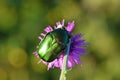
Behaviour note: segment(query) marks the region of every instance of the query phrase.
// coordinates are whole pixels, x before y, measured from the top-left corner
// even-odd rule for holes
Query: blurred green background
[[[120,32],[120,0],[0,0],[0,80],[59,80],[60,70],[61,69],[54,68],[56,69],[51,69],[48,71],[46,66],[43,63],[37,64],[38,59],[33,55],[32,54],[36,49],[36,45],[39,43],[38,36],[43,30],[46,26],[50,25],[53,26],[56,22],[65,18],[66,22],[74,20],[75,22],[75,26],[76,26],[73,32],[75,34],[81,33],[84,34],[84,39],[89,42],[91,43],[87,48],[87,50],[89,54],[86,55],[81,57],[82,62],[83,66],[78,65],[68,72],[67,76],[67,80],[120,80],[120,36],[119,38]]]

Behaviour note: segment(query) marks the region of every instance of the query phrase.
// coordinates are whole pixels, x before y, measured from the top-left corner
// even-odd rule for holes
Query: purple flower
[[[74,67],[76,64],[80,64],[81,63],[80,56],[84,55],[86,52],[86,46],[88,43],[84,40],[82,38],[82,34],[78,34],[74,36],[72,35],[72,31],[74,27],[74,20],[73,22],[69,22],[67,26],[65,28],[72,37],[71,36],[71,41],[70,50],[68,56],[68,60],[67,67],[70,68]],[[60,56],[53,61],[51,62],[46,62],[42,60],[41,59],[38,63],[42,62],[41,61],[48,66],[48,69],[56,67],[62,69],[63,59],[64,55],[64,52],[62,52]],[[55,29],[59,28],[63,26],[64,26],[64,21],[63,19],[62,23],[58,22],[56,23],[56,27],[55,25],[53,29],[51,26],[46,27],[44,30],[46,33],[46,34],[41,33],[41,36],[37,37],[40,39],[41,42],[43,39],[42,37],[45,37],[47,33],[48,33],[54,30]],[[39,57],[39,56],[37,52],[38,51],[34,52],[34,54],[35,54],[38,59]]]

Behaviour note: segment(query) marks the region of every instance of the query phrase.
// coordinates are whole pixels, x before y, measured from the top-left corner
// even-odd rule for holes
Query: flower
[[[81,64],[80,56],[84,55],[86,52],[86,46],[88,43],[83,39],[82,38],[82,34],[78,34],[74,36],[72,35],[72,31],[74,27],[75,23],[74,25],[74,21],[72,22],[68,22],[67,26],[65,28],[71,36],[71,40],[70,49],[68,56],[68,58],[67,67],[70,68],[74,67],[76,64]],[[40,60],[38,63],[42,62],[41,61],[48,66],[48,69],[56,67],[62,69],[63,60],[64,54],[64,52],[62,52],[60,56],[53,61],[51,62],[45,62],[44,60]],[[46,34],[41,33],[41,34],[42,35],[38,37],[40,40],[41,42],[43,39],[41,36],[42,36],[45,37],[47,33],[48,33],[54,30],[55,29],[59,28],[64,26],[64,21],[63,19],[62,23],[58,22],[56,23],[56,27],[55,25],[53,29],[51,26],[46,27],[44,30],[46,33]],[[34,52],[34,54],[35,54],[38,59],[39,57],[39,56],[37,52],[38,51]]]

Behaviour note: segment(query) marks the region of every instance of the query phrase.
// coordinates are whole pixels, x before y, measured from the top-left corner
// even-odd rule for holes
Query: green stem
[[[70,48],[71,40],[72,39],[69,39],[69,43],[67,45],[67,49],[66,47],[65,54],[63,60],[62,68],[60,76],[60,79],[58,80],[66,80],[67,68],[68,56]]]

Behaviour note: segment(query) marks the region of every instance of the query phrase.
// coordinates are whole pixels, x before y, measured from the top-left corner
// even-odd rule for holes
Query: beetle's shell
[[[40,56],[44,61],[49,62],[50,62],[57,58],[66,47],[69,40],[69,36],[68,32],[64,29],[59,28],[59,29],[54,30],[46,35],[44,39],[40,42],[38,50],[39,57]]]

